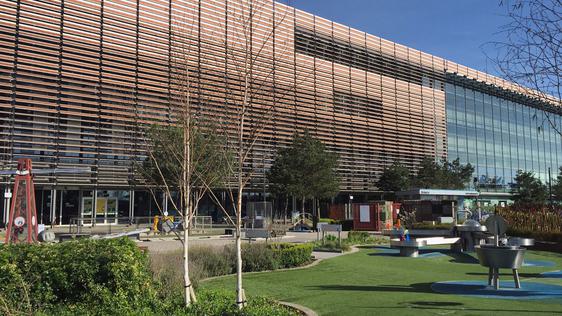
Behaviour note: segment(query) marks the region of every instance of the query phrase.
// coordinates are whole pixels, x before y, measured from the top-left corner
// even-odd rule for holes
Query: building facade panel
[[[543,101],[532,102],[529,90],[484,73],[269,0],[82,0],[39,1],[3,0],[0,5],[0,162],[3,168],[13,168],[18,157],[31,157],[38,168],[89,166],[95,171],[91,174],[36,177],[37,183],[44,191],[51,208],[49,218],[69,219],[55,207],[66,196],[73,201],[71,214],[84,214],[84,201],[94,195],[120,199],[118,204],[146,202],[146,197],[135,196],[134,162],[143,159],[143,128],[149,124],[169,124],[174,122],[173,108],[182,101],[182,81],[188,76],[192,105],[201,113],[227,125],[238,115],[243,97],[244,71],[239,71],[249,56],[253,66],[250,85],[251,103],[250,120],[262,121],[271,107],[275,108],[275,118],[269,121],[251,157],[250,165],[257,171],[250,188],[259,192],[267,190],[264,175],[278,147],[289,145],[293,133],[307,129],[340,156],[339,174],[343,192],[372,192],[377,190],[373,183],[385,167],[398,160],[415,170],[424,157],[458,159],[476,165],[475,182],[491,190],[507,190],[517,169],[533,170],[543,179],[562,162],[561,138],[544,120],[551,119],[560,125],[560,115],[546,115]],[[257,13],[250,24],[244,23],[252,9]]]

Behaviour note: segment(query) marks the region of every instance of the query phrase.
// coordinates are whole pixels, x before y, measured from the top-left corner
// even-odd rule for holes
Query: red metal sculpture
[[[13,194],[10,210],[5,243],[24,243],[22,242],[32,243],[38,241],[38,222],[36,210],[35,194],[33,180],[33,175],[38,174],[91,173],[90,167],[80,168],[61,168],[32,170],[32,161],[28,158],[22,158],[18,160],[17,170],[0,171],[0,175],[6,176],[11,175],[15,175]]]
[[[13,197],[10,210],[5,243],[19,243],[24,242],[31,243],[37,241],[38,232],[34,186],[32,172],[32,164],[31,159],[23,158],[25,159],[18,159],[18,164],[15,178],[15,182],[13,192]]]

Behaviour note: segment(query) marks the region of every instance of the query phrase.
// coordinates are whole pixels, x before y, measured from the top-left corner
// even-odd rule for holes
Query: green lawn
[[[487,299],[454,295],[436,294],[429,288],[432,283],[438,281],[467,280],[487,280],[487,269],[473,262],[473,258],[466,255],[445,256],[432,258],[406,258],[376,255],[378,251],[364,248],[360,252],[326,260],[315,266],[308,269],[251,274],[244,276],[244,287],[248,295],[266,295],[280,300],[302,304],[316,311],[321,315],[506,315],[562,315],[562,299],[557,301],[550,300],[526,301],[521,300]],[[519,271],[522,281],[536,281],[537,273],[562,269],[562,255],[544,252],[528,252],[526,256],[527,260],[547,260],[556,262],[555,268],[524,267]],[[235,279],[231,276],[203,282],[202,287],[221,287],[229,289],[235,289]],[[562,279],[540,279],[541,282],[558,284],[562,285]],[[501,276],[503,282],[512,282],[512,278],[509,270],[505,270],[506,274]]]

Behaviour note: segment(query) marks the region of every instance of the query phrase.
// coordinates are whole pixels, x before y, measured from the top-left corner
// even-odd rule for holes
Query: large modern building
[[[268,191],[264,175],[277,147],[286,145],[294,132],[307,129],[340,156],[341,189],[346,195],[376,192],[374,182],[385,166],[397,160],[415,169],[424,157],[456,159],[474,164],[476,185],[496,199],[507,193],[517,169],[532,170],[546,181],[548,169],[557,170],[562,163],[562,139],[549,124],[541,124],[547,115],[558,126],[562,126],[562,112],[558,101],[537,100],[522,88],[498,78],[414,49],[371,35],[276,2],[259,0],[0,0],[0,169],[13,169],[18,158],[31,157],[36,169],[78,166],[90,166],[94,172],[89,174],[37,176],[37,205],[42,223],[68,224],[72,217],[150,216],[156,213],[150,196],[135,180],[134,163],[143,159],[143,125],[154,123],[169,124],[174,122],[174,104],[177,100],[177,68],[189,68],[192,103],[203,113],[227,118],[237,114],[244,83],[248,83],[252,107],[251,117],[258,120],[269,107],[275,107],[274,118],[268,121],[247,167],[255,169],[255,177],[248,191],[248,198]],[[11,179],[5,178],[1,185],[8,190]]]

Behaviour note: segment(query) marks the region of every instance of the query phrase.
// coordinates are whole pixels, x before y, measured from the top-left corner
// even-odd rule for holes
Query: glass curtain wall
[[[446,100],[448,143],[448,157],[450,161],[459,158],[462,164],[470,163],[475,167],[474,182],[481,190],[504,192],[509,191],[513,183],[517,170],[533,171],[545,184],[549,181],[548,168],[551,168],[551,179],[556,179],[558,169],[562,164],[562,136],[556,132],[549,122],[549,118],[558,127],[562,126],[562,117],[558,114],[548,112],[548,117],[545,111],[510,100],[458,85],[446,83]]]

